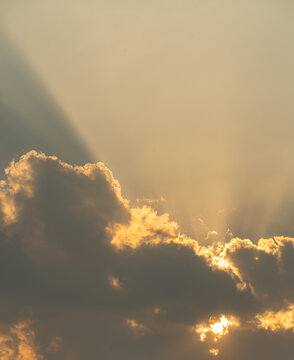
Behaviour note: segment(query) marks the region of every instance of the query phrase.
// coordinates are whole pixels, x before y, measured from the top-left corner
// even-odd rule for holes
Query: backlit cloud
[[[40,360],[44,359],[35,343],[35,333],[31,328],[31,324],[28,322],[21,322],[11,326],[4,332],[0,334],[0,360]]]
[[[294,333],[294,306],[293,304],[288,306],[285,310],[281,310],[276,312],[272,311],[266,311],[265,313],[256,315],[256,317],[258,321],[258,327],[263,328],[267,330],[277,331],[282,330],[292,330]]]
[[[293,330],[293,281],[294,239],[283,237],[259,240],[257,244],[249,240],[235,238],[221,242],[217,240],[205,246],[181,232],[178,224],[166,214],[159,214],[150,205],[134,206],[122,195],[120,185],[103,163],[72,166],[52,157],[32,151],[11,163],[5,172],[7,178],[0,183],[0,273],[2,322],[6,329],[1,338],[3,356],[10,360],[27,358],[15,358],[17,348],[31,360],[80,359],[92,356],[127,359],[139,357],[143,359],[192,359],[198,354],[199,359],[208,359],[210,355],[232,359],[225,347],[230,338],[241,332],[250,334],[248,342],[260,331],[274,332],[280,329]],[[34,331],[29,320],[33,319]]]

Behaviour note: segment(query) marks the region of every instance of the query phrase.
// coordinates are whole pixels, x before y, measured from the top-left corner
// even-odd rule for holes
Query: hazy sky
[[[3,290],[3,335],[0,339],[0,359],[17,360],[16,348],[23,349],[22,359],[170,359],[277,359],[290,360],[293,356],[294,304],[293,271],[294,151],[294,67],[294,6],[287,0],[180,1],[0,0],[0,164],[1,168],[0,219],[1,258]],[[106,164],[70,167],[98,161]],[[30,153],[19,160],[19,156],[33,150],[47,154]],[[4,171],[14,157],[16,162]],[[279,235],[275,242],[268,238]]]

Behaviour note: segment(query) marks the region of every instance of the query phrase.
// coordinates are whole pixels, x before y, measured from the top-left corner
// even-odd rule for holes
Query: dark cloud
[[[42,353],[47,360],[92,358],[129,359],[206,359],[210,357],[208,344],[200,342],[195,326],[221,314],[238,318],[240,330],[247,324],[253,337],[259,324],[256,314],[266,314],[267,309],[277,311],[285,307],[285,299],[292,302],[293,282],[293,241],[282,238],[273,242],[267,239],[256,246],[249,241],[233,240],[226,244],[219,244],[216,248],[202,247],[195,241],[178,232],[176,223],[171,222],[166,214],[160,216],[149,206],[135,208],[122,196],[120,186],[111,173],[102,163],[72,166],[51,157],[32,151],[11,164],[6,170],[6,180],[1,182],[0,201],[0,245],[1,323],[6,325],[6,336],[18,324],[26,324],[34,334],[27,346],[36,354]],[[18,340],[12,340],[15,347]],[[228,354],[227,359],[234,358]],[[240,291],[240,283],[244,285]]]
[[[234,359],[246,360],[249,359],[262,359],[275,360],[279,356],[284,360],[291,360],[293,357],[294,348],[293,339],[293,331],[285,331],[280,333],[267,331],[262,329],[256,330],[250,330],[236,331],[231,333],[228,337],[224,339],[220,345],[220,350],[219,360]]]
[[[256,296],[269,306],[280,306],[285,303],[285,304],[294,302],[294,268],[293,264],[294,254],[294,242],[292,238],[277,237],[273,239],[259,240],[257,246],[247,240],[234,240],[228,247],[227,252],[227,256],[233,263],[236,267],[241,275],[243,281],[249,285],[253,289]]]

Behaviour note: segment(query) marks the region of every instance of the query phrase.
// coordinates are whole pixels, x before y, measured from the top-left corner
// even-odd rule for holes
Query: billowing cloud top
[[[1,296],[0,359],[110,359],[209,359],[214,356],[223,359],[276,359],[281,353],[284,360],[292,359],[293,352],[294,308],[294,239],[281,237],[260,240],[256,244],[248,239],[231,238],[205,247],[179,231],[178,223],[170,220],[168,214],[158,214],[149,204],[132,206],[122,195],[119,183],[114,179],[110,170],[102,163],[72,166],[52,157],[31,151],[9,165],[5,171],[6,177],[0,184],[0,266]]]

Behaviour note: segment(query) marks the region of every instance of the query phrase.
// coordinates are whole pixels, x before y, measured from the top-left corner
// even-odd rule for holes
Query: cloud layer
[[[273,337],[269,359],[276,359],[278,352],[283,348],[283,359],[290,359],[293,352],[294,256],[294,240],[290,238],[261,239],[258,243],[242,239],[227,239],[205,247],[180,232],[178,224],[170,220],[167,214],[159,214],[149,205],[132,205],[123,197],[120,186],[108,168],[102,163],[72,166],[52,157],[32,151],[12,163],[5,171],[6,179],[0,183],[0,263],[2,344],[7,359],[82,359],[86,358],[121,359],[208,359],[215,356],[221,359],[257,359],[266,355],[268,348],[264,345],[254,354],[250,347],[259,337],[261,345]],[[25,347],[32,353],[27,357],[21,353]],[[208,336],[199,336],[199,325]],[[236,353],[238,346],[241,353]]]

